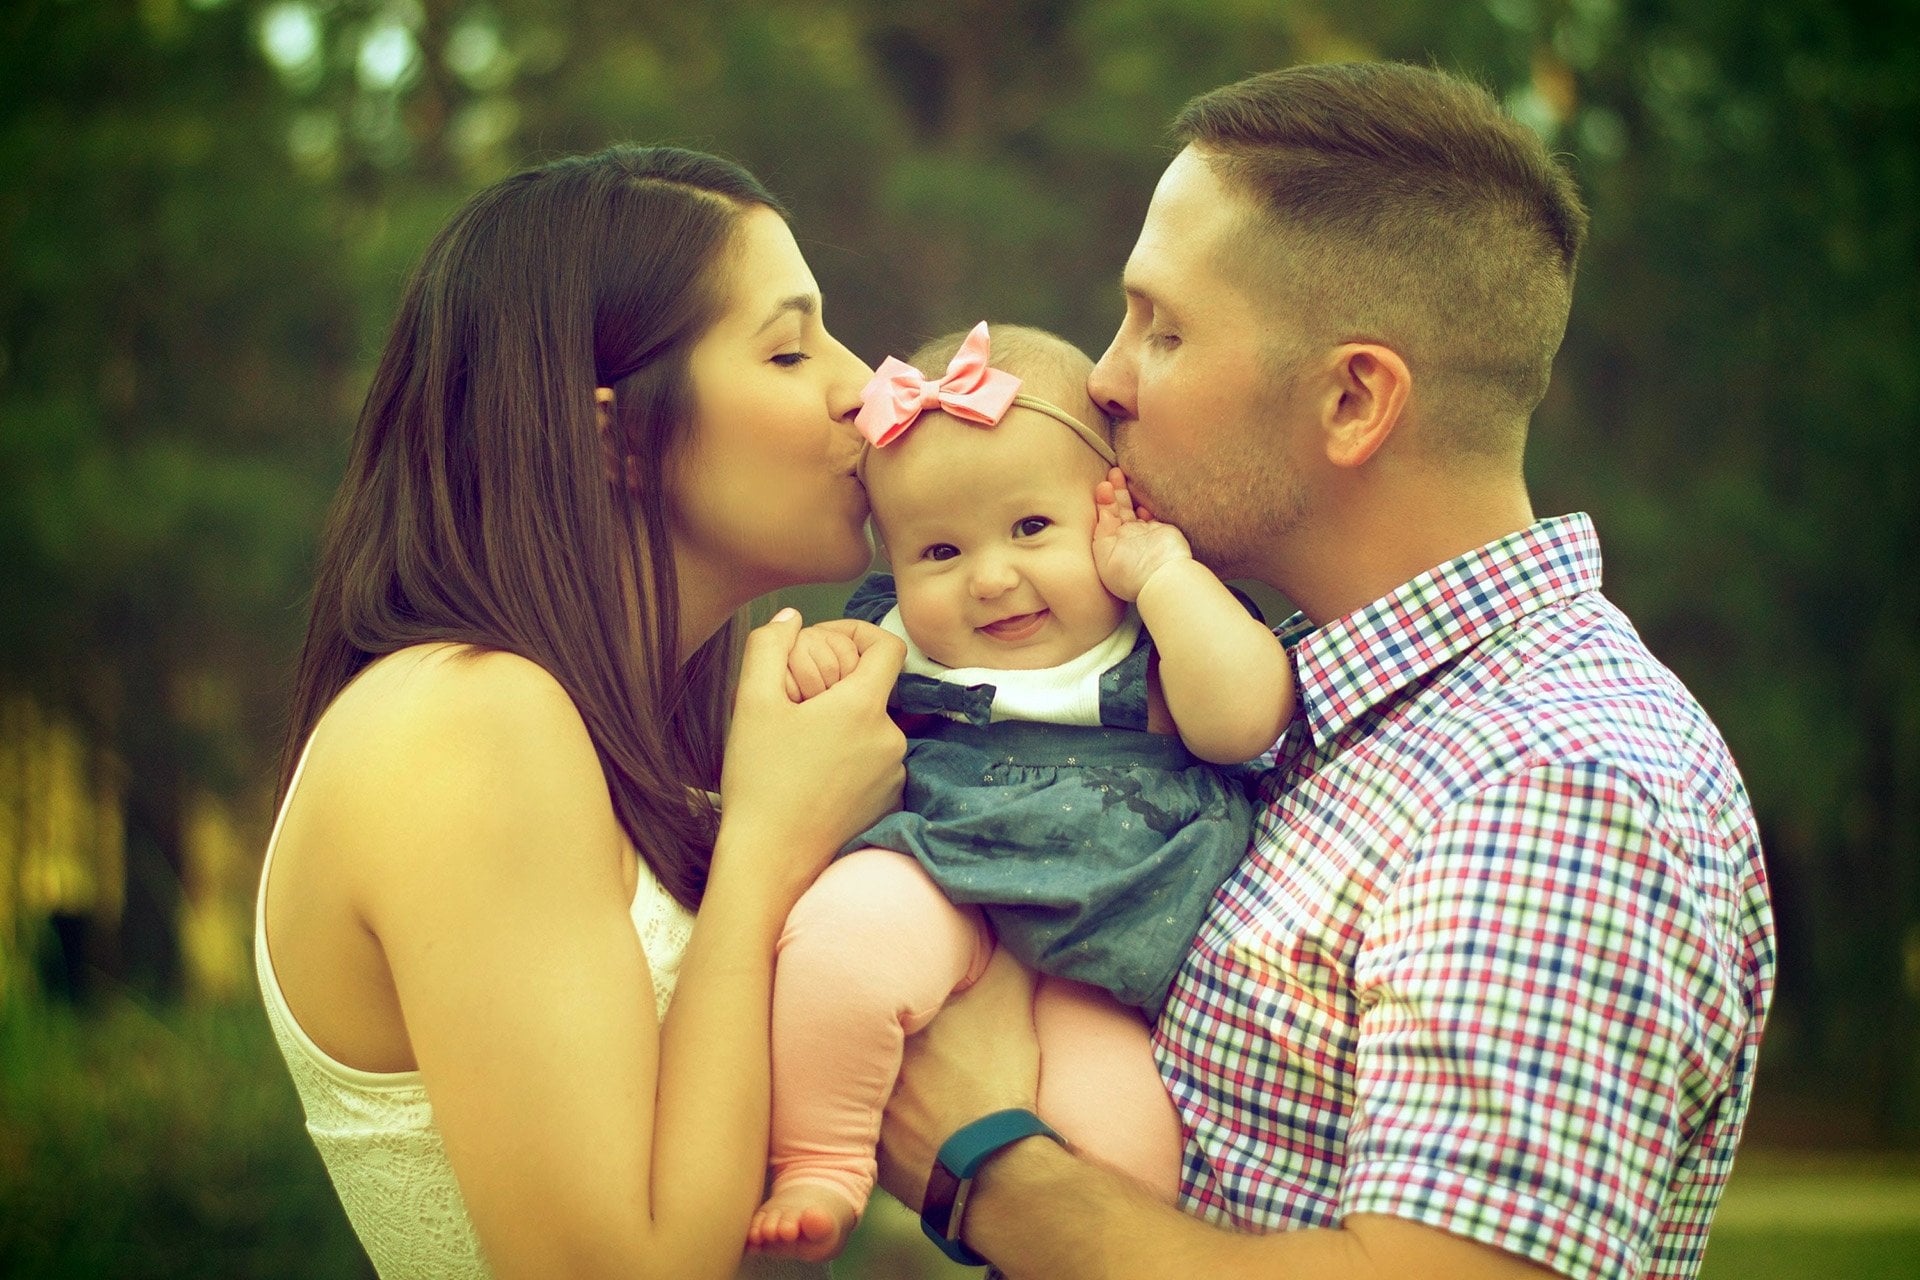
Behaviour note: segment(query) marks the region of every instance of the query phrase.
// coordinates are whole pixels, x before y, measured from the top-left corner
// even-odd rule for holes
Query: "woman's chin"
[[[765,588],[755,596],[806,586],[846,584],[862,577],[873,563],[871,555],[863,545],[857,554],[812,559],[805,563],[790,565],[760,583]]]
[[[874,562],[875,552],[865,535],[863,526],[857,537],[842,550],[834,556],[816,581],[840,583],[850,581],[861,576],[869,570]]]

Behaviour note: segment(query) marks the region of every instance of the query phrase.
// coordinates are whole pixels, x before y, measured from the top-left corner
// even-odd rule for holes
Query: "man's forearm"
[[[963,1239],[1013,1280],[1161,1280],[1199,1276],[1222,1280],[1547,1280],[1553,1273],[1496,1248],[1411,1221],[1377,1215],[1352,1215],[1338,1228],[1303,1228],[1264,1235],[1240,1234],[1210,1226],[1156,1200],[1122,1175],[1077,1157],[1042,1137],[1017,1143],[989,1161],[977,1177],[963,1223]]]
[[[1156,1200],[1122,1175],[1074,1156],[1042,1137],[1023,1141],[994,1157],[977,1177],[964,1218],[964,1239],[1013,1280],[1140,1280],[1163,1277],[1277,1278],[1362,1277],[1371,1273],[1359,1266],[1352,1238],[1343,1231],[1306,1230],[1266,1237],[1231,1233],[1209,1226]]]

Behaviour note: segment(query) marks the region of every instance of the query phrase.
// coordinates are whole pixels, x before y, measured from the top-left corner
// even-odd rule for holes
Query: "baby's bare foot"
[[[813,1262],[831,1260],[844,1249],[857,1217],[846,1199],[827,1186],[801,1182],[776,1191],[752,1216],[746,1241],[750,1250]]]

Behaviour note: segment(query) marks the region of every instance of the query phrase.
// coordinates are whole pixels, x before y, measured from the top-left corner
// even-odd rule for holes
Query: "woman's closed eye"
[[[1013,528],[1014,537],[1032,537],[1043,531],[1053,523],[1049,518],[1042,516],[1027,516],[1016,522]]]
[[[787,352],[772,356],[772,362],[784,368],[790,368],[795,367],[812,358],[807,352]]]

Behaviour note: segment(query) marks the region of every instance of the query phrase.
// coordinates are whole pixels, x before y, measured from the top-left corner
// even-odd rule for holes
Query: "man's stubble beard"
[[[1196,557],[1223,578],[1265,578],[1283,541],[1301,525],[1308,511],[1307,497],[1297,475],[1286,473],[1271,477],[1263,484],[1249,484],[1246,473],[1240,475],[1241,493],[1222,496],[1218,519],[1203,522],[1198,535],[1187,533]]]
[[[1307,520],[1313,505],[1301,476],[1274,458],[1271,451],[1248,448],[1236,458],[1209,457],[1196,471],[1155,486],[1148,500],[1154,515],[1178,526],[1187,539],[1196,559],[1222,578],[1261,578],[1270,571],[1281,543]],[[1116,425],[1115,440],[1122,467],[1130,477],[1136,474],[1129,461],[1125,431]]]

